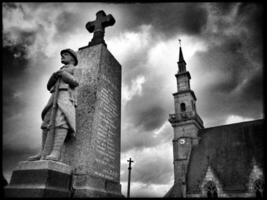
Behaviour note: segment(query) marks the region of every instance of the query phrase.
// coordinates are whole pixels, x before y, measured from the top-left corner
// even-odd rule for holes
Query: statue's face
[[[63,52],[61,55],[61,63],[66,64],[74,63],[74,60],[71,54],[67,52]]]

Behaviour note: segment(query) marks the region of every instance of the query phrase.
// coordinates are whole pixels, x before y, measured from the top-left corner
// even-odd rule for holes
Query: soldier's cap
[[[70,53],[73,57],[75,61],[74,65],[75,67],[78,63],[77,55],[75,51],[71,49],[65,49],[60,52],[61,56],[64,52],[66,52]]]

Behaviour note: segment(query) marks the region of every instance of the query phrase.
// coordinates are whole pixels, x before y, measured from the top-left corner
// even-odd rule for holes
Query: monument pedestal
[[[121,187],[120,183],[103,178],[97,177],[98,176],[86,175],[74,175],[73,178],[73,182],[74,190],[73,197],[79,197],[77,198],[84,197],[115,197],[120,198],[118,197],[123,197],[121,193]]]
[[[18,197],[22,198],[29,197],[41,197],[71,197],[72,169],[71,167],[63,163],[53,161],[45,160],[38,161],[23,161],[18,164],[17,168],[13,171],[10,183],[5,189],[5,197]]]

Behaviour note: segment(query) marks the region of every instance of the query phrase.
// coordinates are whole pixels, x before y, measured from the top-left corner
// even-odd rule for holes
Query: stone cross
[[[102,43],[106,45],[104,39],[105,28],[109,26],[111,26],[115,24],[115,20],[111,14],[107,15],[106,14],[103,10],[101,10],[96,13],[96,20],[94,21],[88,22],[86,25],[86,29],[91,33],[93,32],[94,34],[92,39],[90,43],[89,42],[89,46],[93,46]]]

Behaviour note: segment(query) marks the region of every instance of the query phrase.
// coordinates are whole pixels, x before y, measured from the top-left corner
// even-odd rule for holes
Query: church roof
[[[245,122],[208,128],[202,129],[199,132],[200,141],[197,146],[193,147],[187,175],[187,192],[190,194],[201,193],[200,187],[208,167],[210,166],[218,179],[222,187],[225,192],[243,192],[247,190],[247,185],[249,182],[249,176],[253,168],[253,158],[254,158],[258,167],[264,170],[264,159],[263,150],[264,137],[263,120],[254,120],[256,121]]]

